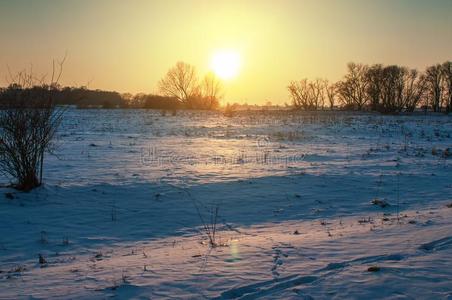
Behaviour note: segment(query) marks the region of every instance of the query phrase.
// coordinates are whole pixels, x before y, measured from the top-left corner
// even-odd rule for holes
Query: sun
[[[216,75],[222,79],[227,80],[237,77],[241,65],[241,61],[240,56],[238,52],[233,50],[224,50],[214,53],[211,59],[210,66],[212,70]]]

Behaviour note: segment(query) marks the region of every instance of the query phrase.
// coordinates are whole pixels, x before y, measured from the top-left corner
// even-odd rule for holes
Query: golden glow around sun
[[[224,50],[216,52],[211,59],[210,66],[212,70],[216,75],[222,79],[226,80],[235,78],[238,75],[241,63],[240,56],[238,52],[231,50]]]

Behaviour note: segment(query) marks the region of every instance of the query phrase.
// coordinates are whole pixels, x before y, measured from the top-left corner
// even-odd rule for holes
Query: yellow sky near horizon
[[[277,1],[164,1],[48,0],[34,1],[30,0],[10,1],[0,0],[0,37],[2,41],[0,52],[0,79],[6,78],[6,66],[16,71],[31,65],[40,73],[49,72],[53,58],[61,58],[68,52],[61,84],[76,86],[89,84],[90,88],[136,93],[156,93],[157,81],[179,60],[195,65],[201,76],[209,70],[211,57],[219,50],[232,49],[241,55],[241,67],[237,77],[225,82],[225,102],[255,103],[262,104],[268,101],[280,104],[289,101],[286,86],[290,80],[321,77],[336,81],[344,74],[347,62],[399,64],[422,69],[431,64],[451,59],[452,37],[452,1],[440,0],[430,2],[401,0],[363,1],[354,0],[342,1],[285,0]]]

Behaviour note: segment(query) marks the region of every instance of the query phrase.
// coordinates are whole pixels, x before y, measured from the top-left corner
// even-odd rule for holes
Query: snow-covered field
[[[69,110],[62,125],[55,155],[46,156],[45,185],[29,193],[21,193],[3,187],[0,199],[0,299],[42,299],[47,298],[102,299],[112,297],[120,299],[359,299],[383,298],[396,299],[452,299],[452,116],[384,116],[371,114],[331,113],[241,113],[228,119],[219,113],[181,111],[175,116],[157,111],[133,110]],[[210,226],[218,208],[216,247],[210,247],[203,224]]]

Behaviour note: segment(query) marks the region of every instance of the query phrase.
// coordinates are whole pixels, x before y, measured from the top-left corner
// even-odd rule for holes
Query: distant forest
[[[79,108],[138,108],[161,109],[179,109],[183,108],[181,104],[176,98],[142,93],[134,95],[130,94],[122,94],[115,91],[92,90],[82,87],[54,87],[50,89],[53,101],[58,105],[73,105]],[[6,88],[0,88],[0,102],[5,102],[10,95],[11,90],[20,89],[20,87],[12,85]],[[50,87],[44,86],[36,86],[28,89],[31,94],[40,94],[43,90],[48,91]]]
[[[84,88],[72,88],[67,87],[57,90],[54,97],[56,104],[61,105],[75,105],[79,108],[138,108],[161,109],[178,109],[182,108],[179,102],[176,98],[157,95],[140,93],[135,95],[129,94],[130,93],[121,94],[115,91],[92,90]]]

